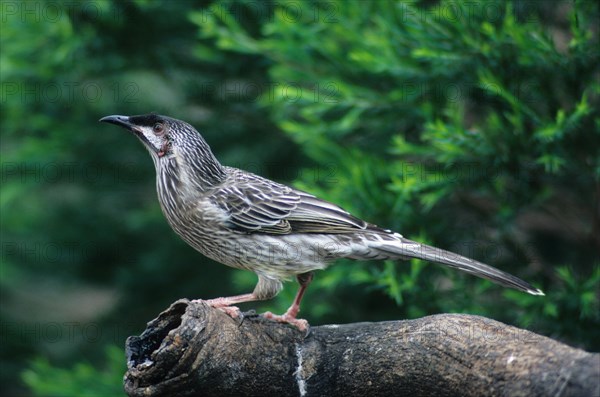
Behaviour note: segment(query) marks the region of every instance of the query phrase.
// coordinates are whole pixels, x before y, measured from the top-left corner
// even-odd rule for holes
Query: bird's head
[[[127,116],[115,115],[104,117],[99,121],[118,125],[134,133],[141,141],[153,157],[161,158],[172,155],[184,144],[195,141],[199,135],[197,131],[187,123],[182,121],[152,113],[152,114],[133,116]]]
[[[196,129],[186,122],[168,117],[151,113],[151,114],[131,116],[113,115],[104,117],[99,121],[118,125],[134,133],[140,140],[150,153],[158,170],[162,169],[160,165],[175,161],[188,174],[189,178],[199,177],[205,185],[215,183],[223,177],[224,173],[220,164],[214,156],[207,143]]]

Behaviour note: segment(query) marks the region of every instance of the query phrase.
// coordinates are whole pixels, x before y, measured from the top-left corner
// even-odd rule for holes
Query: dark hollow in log
[[[479,316],[448,314],[430,316],[414,320],[312,327],[307,335],[288,325],[272,322],[256,315],[235,320],[203,303],[179,300],[150,323],[142,335],[129,337],[126,345],[128,368],[124,381],[125,392],[131,396],[407,396],[600,396],[600,354],[588,353],[542,336]]]

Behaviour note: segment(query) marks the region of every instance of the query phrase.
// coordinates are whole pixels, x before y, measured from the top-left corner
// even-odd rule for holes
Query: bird
[[[398,233],[367,222],[353,215],[339,206],[308,193],[243,170],[223,165],[219,162],[206,141],[194,127],[186,122],[154,113],[133,116],[114,115],[103,117],[100,121],[120,126],[133,133],[148,151],[155,166],[157,195],[163,213],[171,228],[190,246],[212,260],[234,268],[252,271],[258,276],[258,281],[252,293],[204,300],[209,306],[220,309],[234,318],[242,314],[235,305],[245,302],[267,300],[276,296],[283,288],[283,282],[295,278],[300,286],[290,308],[283,314],[263,313],[266,318],[295,326],[301,330],[307,330],[308,322],[297,317],[303,296],[316,271],[325,269],[337,259],[346,258],[357,260],[391,260],[416,258],[448,266],[491,281],[497,284],[535,295],[545,295],[542,291],[517,277],[480,262],[445,250],[407,239]]]

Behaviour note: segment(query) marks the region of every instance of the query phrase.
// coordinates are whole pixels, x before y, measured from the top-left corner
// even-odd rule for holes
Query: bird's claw
[[[303,319],[299,319],[287,313],[281,315],[277,315],[270,312],[266,312],[262,315],[266,318],[277,322],[290,324],[294,326],[300,330],[300,331],[304,331],[308,330],[309,325],[307,321]]]
[[[237,306],[231,306],[227,305],[227,301],[226,298],[218,298],[214,299],[207,300],[197,299],[190,302],[202,302],[214,308],[221,310],[232,318],[236,319],[244,316],[241,311]]]
[[[301,331],[308,331],[309,325],[307,320],[295,318],[298,311],[298,307],[292,307],[284,315],[278,315],[268,312],[262,314],[263,317],[276,322],[289,324],[294,326]],[[205,300],[197,299],[190,302],[201,302],[222,311],[232,318],[236,319],[239,318],[243,319],[245,315],[237,306],[230,306],[234,302],[229,298],[214,298],[216,299]],[[256,312],[252,311],[246,314],[250,317],[256,316]]]
[[[239,308],[234,306],[227,306],[223,307],[217,307],[217,309],[222,311],[228,315],[232,318],[236,319],[237,318],[243,317],[243,314]]]

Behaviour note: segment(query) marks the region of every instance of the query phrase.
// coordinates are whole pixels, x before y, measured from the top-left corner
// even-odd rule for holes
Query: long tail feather
[[[387,254],[392,258],[415,258],[422,259],[452,267],[489,280],[503,286],[523,291],[533,295],[544,295],[543,292],[525,281],[517,277],[480,262],[468,258],[451,252],[419,243],[403,238],[399,238],[396,242],[388,241],[379,245],[372,247],[383,253]]]

